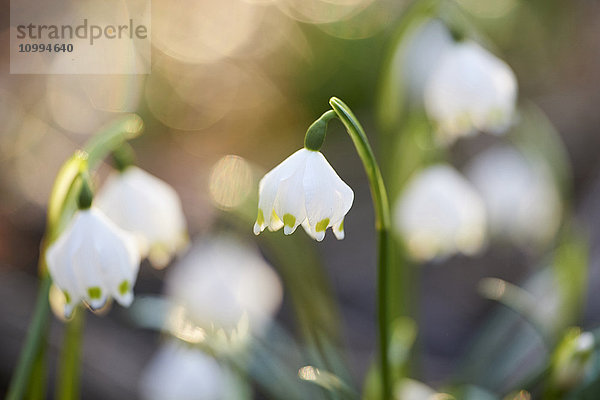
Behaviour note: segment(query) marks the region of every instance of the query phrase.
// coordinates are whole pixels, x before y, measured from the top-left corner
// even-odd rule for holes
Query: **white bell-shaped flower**
[[[556,233],[560,225],[561,207],[560,196],[554,180],[547,166],[531,157],[527,157],[512,147],[503,146],[490,148],[477,156],[467,167],[466,175],[480,193],[486,205],[491,233],[497,237],[509,239],[514,243],[528,248],[533,245],[541,245],[548,242]]]
[[[484,204],[476,190],[452,167],[442,164],[437,164],[419,172],[408,182],[407,186],[395,205],[394,212],[394,225],[405,241],[409,252],[415,259],[422,261],[449,256],[457,252],[471,255],[480,250],[485,243],[486,219]]]
[[[81,299],[95,309],[103,307],[108,297],[114,297],[122,306],[129,306],[133,299],[133,286],[136,280],[140,261],[140,256],[136,241],[132,235],[118,227],[99,210],[93,207],[76,212],[68,226],[60,236],[46,251],[46,260],[50,274],[54,282],[62,291],[65,297],[65,315],[69,316]]]
[[[327,228],[331,227],[337,239],[344,239],[344,217],[352,206],[354,194],[351,188],[343,182],[321,152],[303,148],[294,153],[263,177],[259,185],[259,195],[258,214],[253,233],[258,234],[267,227],[274,232],[283,227],[286,235],[292,234],[300,224],[309,235],[318,241],[323,240]]]
[[[228,332],[235,330],[242,321],[247,322],[251,331],[257,333],[269,323],[281,304],[283,295],[282,285],[277,275],[255,248],[250,247],[231,237],[225,236],[204,239],[192,247],[189,253],[172,268],[167,276],[166,285],[167,293],[175,304],[184,308],[189,318],[199,327],[222,329]]]
[[[425,88],[425,109],[430,118],[437,123],[440,141],[449,143],[459,137],[471,134],[478,130],[494,133],[502,133],[512,124],[517,96],[517,84],[515,75],[507,64],[474,42],[460,42],[445,50],[437,67],[433,72]]]
[[[196,348],[171,340],[162,346],[146,366],[141,376],[138,387],[141,398],[145,400],[237,400],[245,398],[242,387],[233,373],[215,359]]]
[[[186,223],[179,197],[173,188],[163,181],[135,166],[129,166],[124,171],[111,175],[95,198],[95,205],[120,227],[135,234],[138,240],[142,256],[147,257],[155,267],[164,267],[170,260],[173,254],[182,249],[187,243]]]

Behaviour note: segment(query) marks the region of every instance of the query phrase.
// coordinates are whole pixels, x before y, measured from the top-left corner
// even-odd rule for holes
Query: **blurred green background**
[[[156,0],[152,2],[152,73],[148,75],[9,75],[9,1],[3,1],[0,37],[0,225],[0,393],[7,387],[33,309],[37,280],[37,261],[45,220],[45,206],[59,166],[101,126],[122,113],[137,112],[147,124],[145,134],[132,142],[140,166],[173,185],[181,197],[192,237],[210,233],[228,223],[223,211],[243,202],[256,203],[254,170],[266,172],[302,145],[306,127],[328,108],[328,98],[338,96],[351,106],[363,124],[379,158],[385,162],[384,174],[394,199],[399,192],[394,169],[402,163],[387,135],[402,135],[404,128],[385,125],[378,116],[390,61],[414,3],[402,0],[185,0],[179,2]],[[448,9],[459,16],[486,46],[510,65],[518,78],[522,121],[530,123],[529,130],[558,131],[559,154],[566,153],[566,160],[550,157],[548,161],[562,171],[565,205],[563,228],[551,244],[542,249],[520,248],[504,242],[491,242],[485,251],[473,257],[459,256],[410,268],[414,276],[412,311],[419,328],[409,375],[435,388],[450,384],[471,384],[502,394],[546,363],[549,351],[523,315],[481,295],[498,288],[482,278],[495,277],[519,286],[529,285],[541,314],[556,292],[566,291],[575,299],[547,332],[554,347],[570,325],[591,329],[600,325],[600,300],[596,295],[600,280],[600,134],[600,75],[600,2],[589,0],[455,0]],[[345,222],[346,240],[338,242],[329,234],[321,245],[309,244],[320,261],[339,307],[340,354],[346,360],[354,386],[361,389],[375,350],[375,241],[368,183],[353,148],[339,124],[332,124],[323,152],[341,177],[355,190],[355,203]],[[114,307],[105,317],[88,316],[84,338],[82,397],[86,399],[137,398],[136,382],[160,341],[160,333],[136,327],[125,310]],[[473,155],[503,139],[482,135],[456,143],[446,152],[452,164],[461,169]],[[161,294],[164,272],[142,265],[135,295]],[[278,321],[292,333],[298,330],[290,294],[286,290]],[[54,363],[61,343],[62,323],[54,319],[50,333],[50,363]],[[227,154],[242,157],[242,168],[222,160]],[[249,225],[234,230],[254,241]],[[560,285],[542,283],[546,272]],[[278,258],[264,252],[278,271]],[[103,166],[98,174],[102,180],[110,168]],[[535,146],[544,147],[545,135]]]

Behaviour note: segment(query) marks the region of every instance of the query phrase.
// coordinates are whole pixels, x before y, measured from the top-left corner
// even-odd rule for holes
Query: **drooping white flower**
[[[318,241],[323,240],[327,228],[331,227],[337,239],[344,239],[344,231],[343,227],[344,217],[352,206],[354,194],[351,188],[345,183],[341,179],[325,158],[321,152],[303,148],[294,153],[263,177],[259,185],[259,197],[258,214],[254,229],[256,236],[267,227],[272,231],[280,230],[283,226],[285,235],[292,234],[300,224],[308,234]]]
[[[485,243],[486,219],[484,204],[475,189],[452,167],[442,164],[437,164],[419,172],[410,180],[401,196],[396,202],[394,210],[394,225],[405,241],[410,254],[416,259],[422,261],[448,256],[458,252],[470,255],[480,250]]]
[[[489,218],[489,227],[493,235],[511,240],[516,244],[526,246],[543,244],[553,237],[560,225],[561,205],[559,192],[553,179],[546,165],[530,157],[528,158],[514,148],[507,146],[489,148],[477,156],[468,166],[466,170],[467,176],[480,193],[485,203]]]
[[[166,283],[167,293],[174,303],[185,308],[187,314],[198,326],[206,328],[221,328],[227,331],[235,330],[243,318],[247,318],[250,330],[257,333],[270,321],[282,302],[282,287],[278,277],[257,250],[231,237],[225,236],[217,236],[212,238],[207,238],[194,245],[188,254],[174,266],[168,275]]]
[[[162,346],[143,371],[138,387],[141,398],[145,400],[236,400],[247,398],[244,394],[242,387],[232,372],[212,357],[198,349],[171,340]]]
[[[425,88],[425,106],[428,116],[437,123],[440,140],[444,142],[451,142],[459,137],[473,133],[478,130],[494,133],[502,133],[509,127],[513,119],[517,94],[517,84],[515,75],[507,64],[471,40],[457,43],[445,51]]]
[[[112,220],[120,227],[135,234],[138,239],[142,255],[147,256],[154,266],[163,267],[169,262],[173,254],[182,249],[187,243],[186,223],[179,197],[173,188],[165,182],[134,166],[129,166],[123,172],[112,174],[96,196],[95,204]]]
[[[114,297],[122,306],[129,306],[133,299],[133,286],[136,280],[140,261],[140,254],[134,237],[117,226],[96,208],[92,208],[77,211],[69,225],[56,241],[47,249],[46,258],[49,272],[54,282],[62,291],[65,297],[65,315],[70,315],[74,307],[82,300],[95,309],[103,307],[108,297]]]

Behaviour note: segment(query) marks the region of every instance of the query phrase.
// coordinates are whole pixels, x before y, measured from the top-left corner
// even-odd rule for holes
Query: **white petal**
[[[304,205],[303,180],[304,174],[304,165],[302,165],[288,178],[284,180],[280,183],[275,201],[274,208],[277,215],[281,218],[284,225],[284,233],[288,235],[294,232],[297,227],[306,217],[306,213]]]
[[[121,228],[136,234],[140,239],[140,250],[145,256],[152,246],[158,245],[168,250],[169,254],[173,254],[180,248],[181,236],[186,230],[186,223],[179,197],[173,188],[163,181],[132,165],[121,173],[114,174],[109,178],[96,197],[94,204]]]
[[[271,231],[276,231],[280,229],[284,226],[284,224],[281,220],[276,214],[274,209],[272,209],[269,223],[268,228]]]
[[[99,214],[98,218],[104,219],[104,224],[101,228],[102,237],[97,238],[95,245],[101,261],[100,266],[102,273],[105,286],[111,295],[123,306],[129,306],[133,299],[133,288],[136,279],[140,260],[140,256],[136,245],[136,241],[133,236],[117,227],[110,221]]]
[[[316,240],[316,233],[313,228],[309,225],[309,223],[308,219],[305,219],[301,224],[301,225],[307,234],[312,238]]]
[[[262,223],[259,222],[260,217],[256,220],[261,232],[267,226],[272,230],[277,230],[284,226],[282,221],[283,215],[279,215],[274,219],[274,208],[279,189],[281,183],[292,176],[295,172],[304,168],[306,158],[308,150],[304,149],[300,149],[291,155],[262,178],[259,184],[259,209],[262,214]]]
[[[72,268],[72,263],[71,258],[66,248],[70,236],[70,232],[73,228],[73,221],[64,232],[46,251],[46,260],[49,272],[56,286],[65,294],[65,298],[70,301],[65,306],[65,317],[70,316],[73,308],[80,300],[79,290],[77,284]],[[73,219],[77,219],[77,213]]]
[[[75,277],[76,277],[80,295],[92,308],[97,309],[102,307],[106,302],[108,291],[104,284],[98,254],[94,246],[93,239],[87,236],[78,247],[73,249],[72,261]]]
[[[351,207],[353,202],[354,196],[352,189],[346,184],[341,179],[329,164],[323,155],[319,152],[313,152],[307,160],[306,171],[304,177],[304,187],[307,217],[309,221],[309,225],[314,228],[315,234],[318,241],[321,236],[319,232],[324,232],[327,227],[339,225]]]
[[[341,240],[345,238],[345,234],[343,226],[343,219],[342,222],[338,224],[332,228],[334,234],[338,240]]]

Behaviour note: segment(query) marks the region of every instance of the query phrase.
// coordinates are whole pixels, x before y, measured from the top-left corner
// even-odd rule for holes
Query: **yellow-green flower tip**
[[[329,218],[325,218],[317,223],[315,228],[316,232],[322,232],[326,230],[329,224]]]
[[[264,216],[262,209],[258,209],[258,211],[256,223],[260,226],[262,226],[263,225],[265,221]]]
[[[130,288],[130,284],[128,280],[123,280],[118,287],[118,290],[121,295],[124,295],[128,292]]]
[[[283,217],[283,222],[285,226],[294,227],[295,225],[296,219],[292,214],[286,213]]]
[[[100,299],[101,297],[102,292],[100,287],[96,286],[94,287],[89,287],[88,290],[88,294],[91,300],[92,299]]]

